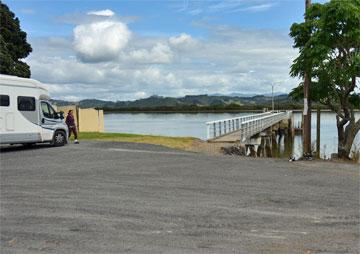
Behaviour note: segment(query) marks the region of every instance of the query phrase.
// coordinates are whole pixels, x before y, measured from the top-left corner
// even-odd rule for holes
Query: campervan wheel
[[[66,139],[65,132],[61,131],[56,131],[54,135],[52,144],[55,146],[61,146],[65,145],[66,141]]]

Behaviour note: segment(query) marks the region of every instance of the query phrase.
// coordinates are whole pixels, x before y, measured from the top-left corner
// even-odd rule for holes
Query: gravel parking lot
[[[1,253],[307,253],[359,253],[360,224],[359,209],[359,165],[324,162],[291,162],[279,159],[258,159],[224,156],[211,156],[168,149],[160,146],[129,143],[99,142],[83,142],[79,145],[72,144],[59,148],[41,146],[29,149],[21,148],[1,148],[0,172],[1,182],[1,232],[0,243]]]

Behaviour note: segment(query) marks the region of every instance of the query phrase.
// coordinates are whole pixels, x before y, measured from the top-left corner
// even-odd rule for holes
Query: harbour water
[[[157,135],[171,136],[188,137],[190,136],[206,140],[206,122],[216,120],[230,118],[242,115],[253,114],[251,111],[247,113],[117,113],[105,114],[104,119],[106,132]],[[334,113],[328,112],[321,112],[321,146],[320,153],[322,158],[329,158],[331,153],[337,153],[337,139],[336,118]],[[279,154],[286,156],[291,154],[298,158],[302,153],[302,137],[296,135],[291,145],[291,151],[285,151],[286,146],[283,139],[278,147]],[[316,113],[312,113],[312,140],[315,141],[316,137]],[[360,136],[359,132],[354,143],[354,149],[360,149]],[[296,124],[301,121],[301,113],[294,113],[294,123]],[[358,120],[360,113],[355,114]]]

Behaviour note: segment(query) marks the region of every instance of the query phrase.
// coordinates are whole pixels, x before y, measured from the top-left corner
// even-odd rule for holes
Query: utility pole
[[[321,114],[320,116],[321,112],[320,106],[318,106],[317,109],[317,116],[316,133],[316,158],[320,159],[320,130]]]
[[[311,154],[311,108],[310,93],[310,89],[311,77],[310,70],[306,70],[304,76],[304,83],[303,87],[304,99],[303,123],[303,149],[304,155],[308,155]],[[310,8],[311,4],[311,0],[305,0],[305,12]]]
[[[274,88],[274,84],[272,84],[272,110],[274,113],[274,92],[273,94]]]

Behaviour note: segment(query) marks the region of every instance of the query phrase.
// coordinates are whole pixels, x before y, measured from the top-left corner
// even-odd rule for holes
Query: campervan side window
[[[41,106],[44,117],[49,118],[54,118],[56,117],[56,113],[52,107],[47,103],[45,102],[41,102]]]
[[[4,107],[8,107],[10,104],[10,99],[8,95],[0,95],[0,106]]]
[[[18,110],[21,111],[35,111],[36,106],[35,105],[35,99],[36,98],[32,97],[19,96],[18,99]]]

